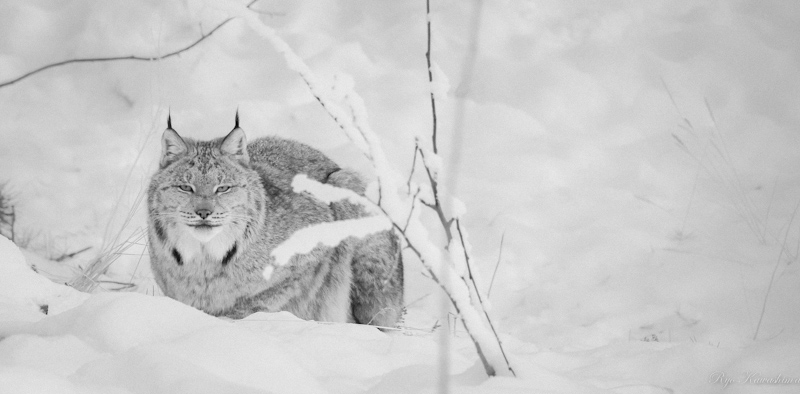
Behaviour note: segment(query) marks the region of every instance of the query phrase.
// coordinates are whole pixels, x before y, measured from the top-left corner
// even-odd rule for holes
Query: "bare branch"
[[[227,18],[207,33],[202,33],[201,27],[201,36],[196,40],[188,45],[169,53],[158,56],[135,56],[137,55],[103,57],[81,58],[71,59],[49,64],[33,70],[13,79],[0,83],[0,89],[8,86],[34,75],[49,69],[75,63],[107,62],[112,61],[126,60],[143,61],[157,61],[164,60],[171,57],[176,56],[193,48],[215,33],[219,29],[232,20],[234,18]],[[248,9],[259,0],[253,0],[247,6]]]
[[[138,56],[134,55],[124,56],[105,57],[81,58],[71,59],[49,64],[26,73],[18,77],[0,84],[0,88],[8,86],[34,75],[46,70],[57,67],[75,63],[103,62],[124,60],[147,61],[160,61],[180,54],[191,49],[209,37],[234,18],[228,18],[219,24],[213,29],[206,34],[202,34],[201,37],[192,43],[182,48],[161,56]]]
[[[427,50],[426,55],[428,71],[429,82],[432,88],[433,80],[431,58],[431,27],[430,4],[430,0],[426,0],[427,35]],[[430,97],[432,112],[433,125],[432,128],[432,146],[433,152],[438,154],[437,139],[437,116],[434,93],[431,88]]]
[[[469,279],[461,277],[465,286],[469,287],[468,281],[472,283],[479,304],[484,316],[490,327],[503,358],[507,369],[513,376],[517,376],[508,360],[501,342],[493,323],[484,305],[480,291],[473,275],[470,259],[459,220],[455,218],[447,219],[442,207],[437,178],[431,171],[425,156],[424,150],[419,149],[430,183],[434,199],[433,207],[446,233],[448,248],[453,237],[451,225],[455,222],[464,255],[465,263],[468,271]],[[462,140],[460,132],[462,128],[464,119],[465,102],[462,98],[459,104],[456,119],[456,135],[453,141],[454,145],[452,156],[448,167],[449,171],[448,175],[447,192],[452,195],[456,192],[457,178],[455,173],[459,166]],[[478,0],[473,13],[470,46],[468,55],[464,62],[462,77],[462,85],[469,82],[476,58],[478,39],[477,35],[480,23],[482,2]],[[428,68],[429,83],[431,84],[431,103],[433,120],[432,141],[434,154],[438,154],[437,139],[437,117],[433,84],[431,53],[431,31],[430,0],[426,0],[427,32],[427,47],[426,57]],[[495,365],[491,365],[484,355],[479,342],[474,336],[470,335],[487,372],[488,376],[495,376]],[[450,293],[446,291],[448,296],[465,323],[465,328],[469,331],[466,318],[459,309],[457,304]],[[447,390],[445,381],[443,389]]]
[[[426,158],[424,150],[420,149],[418,144],[415,153],[419,151],[429,180],[434,200],[433,204],[426,203],[424,204],[435,211],[446,234],[447,242],[448,246],[453,238],[451,227],[454,218],[448,219],[444,212],[439,193],[439,186],[437,177],[433,174]],[[433,154],[438,154],[437,135],[437,115],[434,90],[433,89],[433,77],[431,57],[431,29],[430,0],[426,0],[427,34],[427,48],[426,57],[428,69],[428,75],[431,88],[430,96],[432,112],[432,146]],[[473,278],[468,254],[464,245],[464,240],[461,232],[459,220],[455,220],[465,257],[467,268],[480,304],[485,316],[489,323],[510,372],[516,376],[508,361],[498,336],[485,309],[478,289]],[[473,337],[474,342],[479,355],[489,376],[493,376],[495,372],[494,368],[486,359],[477,340]],[[457,312],[461,313],[449,292],[448,296],[455,307]],[[465,285],[469,286],[465,281]]]
[[[406,230],[411,220],[416,205],[417,199],[418,196],[421,190],[419,187],[418,188],[413,197],[412,196],[412,201],[410,210],[407,219],[403,228],[403,231],[407,231]]]
[[[504,243],[505,231],[504,231],[501,237],[498,259],[491,279],[489,287],[487,291],[487,297],[489,297],[492,289],[493,285],[501,260],[503,248]]]
[[[418,139],[416,139],[415,144],[415,148],[413,157],[412,161],[412,165],[407,182],[407,193],[410,194],[411,192],[411,182],[415,169],[417,154],[419,150],[419,143]]]

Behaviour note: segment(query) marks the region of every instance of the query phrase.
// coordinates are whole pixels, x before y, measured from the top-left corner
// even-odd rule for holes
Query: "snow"
[[[357,219],[350,219],[333,222],[321,223],[307,227],[297,231],[288,239],[279,245],[272,251],[272,255],[275,259],[275,266],[285,266],[293,256],[310,252],[319,245],[334,247],[348,237],[362,238],[375,233],[392,229],[391,224],[382,215]],[[265,278],[270,276],[265,272]]]
[[[450,83],[445,73],[441,69],[437,63],[432,62],[431,66],[431,70],[433,81],[431,85],[431,92],[434,96],[435,99],[446,99],[448,93],[450,89]]]
[[[293,190],[297,193],[309,193],[316,199],[327,204],[344,200],[347,200],[352,203],[359,205],[372,213],[378,213],[381,211],[371,201],[363,197],[351,190],[321,183],[310,179],[306,174],[298,174],[293,178],[292,185]]]
[[[472,8],[451,0],[431,1],[433,86],[427,81],[425,2],[258,1],[251,7],[269,14],[255,15],[243,10],[247,2],[172,1],[47,3],[13,0],[0,3],[0,82],[49,63],[76,57],[164,54],[187,45],[231,15],[237,18],[192,49],[163,62],[78,63],[51,69],[0,89],[0,181],[8,180],[16,195],[17,245],[0,237],[0,392],[92,393],[207,392],[436,392],[437,333],[429,332],[437,321],[452,334],[452,384],[454,392],[497,393],[794,393],[799,384],[762,384],[756,378],[800,378],[800,291],[797,259],[800,221],[791,219],[800,196],[800,114],[797,3],[781,1],[700,2],[691,0],[634,2],[536,1],[483,1],[477,50],[469,84],[462,86],[470,46]],[[389,184],[404,192],[417,138],[430,153],[430,92],[437,96],[439,153],[425,158],[438,174],[451,158],[458,106],[463,104],[463,150],[458,171],[458,204],[443,203],[469,232],[469,247],[482,287],[487,287],[500,257],[491,293],[491,313],[518,378],[487,378],[463,327],[438,317],[438,291],[411,252],[405,253],[408,314],[403,331],[381,332],[371,327],[305,322],[285,313],[260,313],[238,322],[217,319],[163,297],[151,277],[144,239],[119,253],[94,294],[83,294],[63,285],[94,260],[116,236],[119,243],[145,227],[146,214],[136,199],[157,165],[167,107],[180,134],[204,140],[229,132],[236,107],[249,139],[270,135],[295,138],[325,151],[343,165],[377,176],[359,148],[370,148],[359,132],[345,137],[296,72],[308,70],[318,76],[311,84],[338,106],[343,120],[374,132],[381,143]],[[432,196],[419,157],[410,189],[431,202]],[[418,203],[412,225],[436,229],[437,218]],[[437,230],[421,238],[438,248],[446,241]],[[396,203],[405,223],[411,201]],[[92,248],[72,258],[55,259],[88,246]],[[129,292],[107,291],[133,283]],[[373,183],[367,196],[379,195]]]
[[[298,193],[306,192],[322,202],[329,204],[336,201],[346,200],[364,207],[371,215],[364,218],[341,220],[335,222],[321,223],[304,228],[296,232],[272,251],[275,266],[285,266],[293,256],[308,253],[319,245],[334,247],[348,237],[363,238],[371,234],[392,229],[392,223],[384,216],[380,215],[380,210],[370,201],[350,190],[324,184],[311,180],[304,174],[298,174],[292,181],[293,190]],[[269,265],[264,268],[263,276],[269,280],[276,267]]]
[[[37,320],[44,316],[40,310],[45,306],[50,313],[57,313],[69,309],[87,299],[88,295],[62,285],[55,284],[44,277],[35,273],[27,264],[25,258],[19,249],[7,238],[0,236],[0,304],[8,306],[0,314],[5,315],[9,313],[10,321],[17,319],[24,321]]]

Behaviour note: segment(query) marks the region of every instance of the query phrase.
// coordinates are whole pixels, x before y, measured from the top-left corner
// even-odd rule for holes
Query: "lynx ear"
[[[188,151],[188,147],[185,141],[180,137],[176,131],[169,127],[164,132],[162,138],[162,155],[160,163],[162,169],[173,162]],[[168,118],[168,126],[171,123]]]
[[[238,127],[238,115],[237,117],[237,125],[222,141],[220,148],[221,154],[232,156],[233,159],[238,161],[245,165],[249,165],[249,156],[247,150],[247,140],[244,131]]]

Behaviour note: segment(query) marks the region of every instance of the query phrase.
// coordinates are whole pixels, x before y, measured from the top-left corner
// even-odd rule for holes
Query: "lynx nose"
[[[212,211],[208,209],[200,209],[195,212],[195,213],[204,220],[213,213],[212,212]]]

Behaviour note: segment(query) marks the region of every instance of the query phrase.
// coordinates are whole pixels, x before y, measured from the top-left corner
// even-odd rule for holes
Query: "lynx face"
[[[246,204],[247,199],[246,184],[236,177],[232,167],[217,158],[211,158],[207,171],[202,171],[196,160],[185,160],[175,165],[175,171],[171,171],[172,176],[161,189],[161,195],[167,209],[163,214],[172,216],[174,222],[202,242],[206,242],[224,230],[229,230],[241,223],[236,218],[243,218],[248,214]]]
[[[264,197],[263,190],[257,173],[249,168],[249,158],[247,154],[244,132],[237,127],[225,138],[203,142],[182,138],[169,127],[162,138],[162,150],[161,169],[155,174],[151,183],[148,203],[156,235],[164,243],[172,243],[184,260],[191,260],[194,256],[205,254],[213,258],[220,258],[234,246],[235,240],[243,237],[251,226],[256,226],[263,214],[262,210]]]

